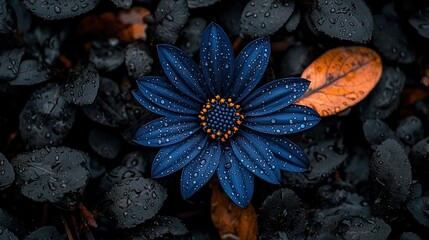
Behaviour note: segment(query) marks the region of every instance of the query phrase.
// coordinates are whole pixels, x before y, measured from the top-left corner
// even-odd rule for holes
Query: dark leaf
[[[109,79],[105,78],[101,78],[97,96],[92,104],[83,106],[82,107],[83,112],[93,121],[101,124],[106,126],[115,127],[121,126],[127,122],[127,114],[124,106],[121,100],[120,91],[117,83]]]
[[[387,239],[391,231],[390,226],[381,219],[372,217],[368,218],[360,217],[356,216],[352,217],[341,220],[343,221],[337,226],[336,233],[343,239],[364,239],[379,240],[383,240]]]
[[[114,159],[118,154],[121,149],[121,142],[117,135],[113,134],[109,129],[95,128],[90,131],[88,139],[89,143],[89,144],[93,151],[94,151],[99,155],[104,158],[110,159]]]
[[[56,84],[50,84],[35,90],[28,101],[23,108],[19,116],[19,122],[20,136],[25,142],[28,148],[37,148],[45,146],[57,146],[61,144],[70,131],[75,119],[75,110],[74,106],[68,103],[61,95],[61,88]]]
[[[410,116],[406,118],[402,120],[401,120],[396,130],[396,135],[401,141],[407,145],[412,146],[419,141],[424,138],[425,134],[424,128],[423,124],[421,120],[415,116]]]
[[[143,174],[148,172],[149,168],[149,164],[152,159],[152,158],[147,155],[150,153],[138,151],[134,151],[129,153],[123,157],[121,164],[126,167],[138,170],[143,173]]]
[[[241,16],[240,25],[241,33],[245,36],[252,38],[267,36],[272,34],[282,27],[292,14],[294,9],[294,2],[289,0],[251,0],[246,6],[243,10]]]
[[[406,77],[399,67],[384,67],[382,75],[380,80],[375,87],[368,96],[364,99],[360,105],[360,110],[364,119],[384,119],[388,117],[395,110],[399,104],[400,98],[401,93],[405,83]]]
[[[67,194],[81,191],[86,185],[89,176],[89,172],[85,167],[85,162],[89,160],[88,156],[83,152],[66,147],[55,147],[49,148],[48,147],[41,149],[19,154],[12,160],[12,164],[17,174],[17,182],[21,189],[21,193],[25,196],[37,202],[58,202]]]
[[[12,85],[33,85],[46,81],[50,78],[50,74],[49,70],[44,68],[40,62],[36,60],[28,59],[30,60],[24,60],[20,65],[18,74],[15,79],[14,79],[9,83]]]
[[[29,31],[33,19],[31,14],[24,5],[22,0],[11,0],[11,5],[15,13],[16,17],[16,23],[18,32],[23,33],[25,33]]]
[[[215,3],[221,1],[219,0],[187,0],[188,4],[188,7],[191,9],[195,8],[206,7],[214,4]]]
[[[124,51],[117,39],[110,39],[107,41],[94,41],[91,50],[89,57],[89,61],[95,64],[96,68],[99,70],[107,71],[108,72],[117,69],[124,61]]]
[[[143,47],[138,45],[138,44],[133,43],[129,45],[128,45],[126,49],[125,56],[125,64],[127,68],[128,74],[133,80],[136,80],[144,76],[150,72],[152,71],[152,69],[153,59]]]
[[[111,0],[111,2],[115,4],[118,7],[127,9],[130,8],[133,2],[133,0]]]
[[[243,10],[246,5],[246,1],[223,1],[226,5],[224,9],[221,12],[218,20],[219,24],[223,27],[228,36],[232,37],[237,36],[240,34],[240,24],[236,24],[240,21]]]
[[[428,213],[429,209],[429,196],[424,196],[412,200],[407,203],[407,208],[408,210],[416,221],[420,224],[426,227],[429,227],[429,217],[427,213]]]
[[[363,146],[358,145],[353,147],[351,152],[346,160],[345,165],[343,169],[344,173],[344,179],[349,182],[355,186],[362,184],[365,186],[368,184],[369,172],[369,167],[371,159],[371,156],[367,150],[367,148]]]
[[[288,186],[292,186],[296,187],[305,188],[310,187],[325,180],[329,175],[335,171],[340,164],[344,162],[348,155],[343,145],[340,140],[332,139],[324,139],[311,146],[308,151],[307,154],[310,160],[309,172],[305,173],[296,173],[288,172],[283,174],[282,183]]]
[[[0,0],[0,33],[7,33],[11,31],[14,23],[12,19],[10,3],[6,0]]]
[[[29,10],[35,15],[41,18],[48,20],[52,20],[70,18],[83,14],[91,10],[96,7],[100,0],[70,0],[66,1],[50,0],[23,0],[24,3],[28,10]]]
[[[2,227],[1,225],[0,228],[0,239],[11,240],[18,240],[18,238],[14,235],[16,234],[14,234],[7,229]]]
[[[407,64],[412,63],[416,57],[416,53],[414,49],[410,44],[407,39],[407,35],[402,29],[399,23],[393,19],[389,19],[382,15],[374,15],[374,24],[373,43],[376,48],[381,55],[391,61]]]
[[[346,40],[356,42],[368,42],[371,38],[374,24],[371,12],[370,11],[363,0],[316,0],[311,12],[310,16],[314,26],[320,31],[328,35],[342,40]]]
[[[189,12],[188,11],[188,5],[186,0],[161,0],[154,14],[156,22],[158,23],[155,31],[158,38],[159,42],[173,44],[175,43],[179,36],[180,31],[184,26],[188,19]]]
[[[400,236],[399,240],[421,240],[421,239],[417,234],[410,232],[405,232]]]
[[[167,196],[166,190],[158,183],[150,179],[138,178],[127,178],[119,184],[113,186],[105,197],[105,203],[102,210],[106,210],[109,215],[114,219],[118,228],[130,228],[142,223],[151,218],[158,212]]]
[[[24,240],[54,240],[65,239],[58,231],[56,227],[52,226],[44,226],[34,231],[24,238]]]
[[[0,190],[1,190],[8,187],[8,186],[12,184],[15,179],[15,174],[13,170],[12,166],[6,158],[1,152],[0,154]]]
[[[409,20],[409,22],[417,31],[420,35],[426,38],[429,38],[429,8],[424,8],[426,9],[420,10],[413,15]]]
[[[278,77],[300,76],[306,67],[311,63],[313,59],[313,55],[312,51],[310,51],[308,47],[302,44],[297,44],[288,48],[285,53],[281,61],[280,66],[281,66],[280,71],[280,76]]]
[[[182,31],[181,30],[180,36],[178,40],[178,46],[187,53],[191,56],[195,54],[199,49],[199,48],[201,41],[202,34],[204,30],[207,25],[207,21],[205,19],[198,17],[194,17],[196,18],[191,18],[187,23]]]
[[[377,119],[370,119],[365,121],[363,125],[363,129],[365,136],[366,139],[373,149],[374,149],[380,144],[384,141],[390,138],[391,139],[397,139],[394,132],[386,123],[381,120]]]
[[[21,58],[24,54],[26,49],[22,48],[17,48],[7,51],[3,51],[0,55],[0,79],[3,80],[11,80],[15,78],[18,75],[19,69],[21,62]]]
[[[292,190],[285,188],[277,190],[271,195],[266,198],[259,210],[258,225],[261,236],[265,239],[269,239],[272,238],[274,233],[278,231],[282,231],[286,232],[288,237],[292,239],[303,239],[306,235],[308,212],[302,206],[301,200]]]
[[[140,169],[121,165],[117,167],[109,171],[108,173],[104,175],[100,181],[99,187],[100,192],[108,192],[114,185],[119,184],[124,180],[130,178],[144,177],[144,174]]]
[[[417,143],[411,148],[410,155],[410,162],[413,168],[413,174],[417,174],[413,176],[415,177],[419,177],[423,180],[428,180],[427,175],[429,171],[429,137],[425,137],[427,138],[423,139]]]
[[[141,239],[141,238],[150,240],[163,239],[172,239],[176,236],[180,236],[184,235],[188,233],[186,226],[177,218],[168,216],[156,216],[143,224],[131,230],[131,232],[129,235],[129,239]]]
[[[292,32],[297,29],[299,22],[300,24],[301,16],[301,11],[297,8],[295,8],[290,18],[286,21],[285,26],[286,31],[291,32]]]
[[[397,141],[388,138],[377,147],[374,153],[370,168],[370,179],[372,195],[374,202],[374,214],[385,219],[391,219],[391,218],[407,199],[409,192],[412,178],[411,171],[411,167],[408,160],[408,157],[403,148]]]
[[[77,66],[69,72],[68,81],[64,86],[63,84],[62,93],[64,98],[69,102],[80,106],[85,105],[92,104],[97,96],[97,92],[99,88],[100,82],[99,74],[95,68],[94,64],[90,63],[86,65],[79,65]]]

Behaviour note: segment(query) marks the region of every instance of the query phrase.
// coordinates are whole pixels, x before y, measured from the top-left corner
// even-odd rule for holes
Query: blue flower
[[[135,134],[135,142],[144,146],[161,147],[152,164],[152,176],[158,178],[171,174],[183,168],[181,179],[181,192],[184,199],[188,198],[204,185],[215,173],[226,194],[239,206],[246,207],[252,198],[254,187],[254,175],[270,183],[279,184],[281,176],[280,170],[302,172],[308,169],[309,161],[302,149],[281,135],[296,133],[314,126],[320,119],[318,113],[309,107],[293,104],[308,89],[309,81],[302,78],[287,78],[276,80],[256,88],[264,73],[270,58],[270,44],[268,38],[259,38],[248,44],[235,60],[231,44],[224,31],[216,24],[212,23],[204,31],[200,48],[200,56],[201,68],[185,53],[172,45],[158,45],[158,55],[166,77],[147,76],[137,81],[139,91],[132,92],[136,99],[149,110],[164,117],[152,121],[141,127]]]

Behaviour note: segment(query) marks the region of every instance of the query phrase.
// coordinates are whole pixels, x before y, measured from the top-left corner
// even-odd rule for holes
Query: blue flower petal
[[[287,107],[280,110],[276,112],[266,115],[262,116],[250,117],[246,117],[243,124],[250,129],[264,133],[276,135],[280,135],[296,133],[301,131],[312,127],[317,124],[321,120],[317,112],[311,108],[302,105],[292,104]]]
[[[221,147],[219,141],[210,141],[206,146],[205,150],[203,150],[200,154],[184,167],[181,178],[181,193],[183,198],[186,199],[192,195],[199,189],[206,184],[208,180],[212,177],[218,166],[221,153]]]
[[[165,116],[175,116],[178,114],[163,108],[161,108],[154,104],[145,97],[140,91],[134,90],[132,93],[136,100],[144,107],[154,113]]]
[[[204,150],[208,139],[207,134],[201,131],[199,131],[192,136],[187,138],[187,139],[172,145],[164,147],[159,151],[152,163],[152,169],[151,173],[152,177],[157,178],[165,176],[173,173],[179,170],[185,166],[199,154]]]
[[[232,150],[229,146],[225,146],[221,155],[220,162],[217,170],[217,174],[219,181],[223,188],[225,192],[234,203],[243,208],[247,207],[251,200],[253,194],[254,186],[254,175],[250,171],[246,169],[240,161],[235,155]]]
[[[263,137],[266,141],[274,155],[276,159],[276,164],[280,169],[293,172],[306,172],[309,168],[310,162],[307,156],[301,148],[297,145],[287,139],[287,138],[283,137],[264,135]]]
[[[237,57],[234,64],[235,68],[233,81],[229,90],[228,97],[232,97],[235,102],[238,102],[245,98],[254,88],[258,84],[262,77],[265,71],[269,61],[270,53],[270,45],[269,38],[260,38],[253,41],[247,45]]]
[[[285,107],[298,100],[299,97],[304,94],[308,87],[310,83],[308,80],[301,78],[285,78],[268,83],[259,88],[245,99],[241,104],[243,111],[246,116],[259,116],[269,114]]]
[[[178,116],[174,118],[163,117],[165,118],[156,119],[144,125],[137,130],[134,141],[140,145],[156,147],[168,146],[169,145],[174,144],[183,140],[195,133],[201,127],[197,118],[188,116],[184,117],[182,116]]]
[[[205,84],[203,76],[201,70],[195,62],[185,53],[181,50],[176,47],[170,45],[162,44],[158,46],[158,54],[160,61],[162,67],[165,73],[174,86],[188,96],[200,102],[205,102],[207,98],[207,90],[203,88]]]
[[[200,59],[202,71],[213,95],[221,94],[224,97],[230,86],[234,72],[234,53],[229,38],[220,26],[212,22],[205,30],[201,39],[200,54]]]
[[[149,100],[154,104],[161,108],[167,109],[172,112],[176,112],[182,114],[190,114],[195,115],[199,112],[201,104],[192,99],[191,99],[184,94],[179,91],[164,78],[160,77],[150,76],[148,77],[144,77],[138,80],[137,81],[138,87],[141,93]]]
[[[262,179],[268,182],[276,184],[280,184],[280,169],[275,166],[274,158],[273,154],[266,143],[257,135],[241,129],[236,135],[230,139],[231,146],[235,155],[246,168],[251,172]]]

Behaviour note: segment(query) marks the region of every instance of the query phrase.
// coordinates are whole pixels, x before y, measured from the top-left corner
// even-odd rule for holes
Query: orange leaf
[[[233,203],[225,193],[219,186],[218,179],[213,177],[210,185],[212,189],[211,206],[211,216],[213,224],[218,230],[221,239],[256,240],[258,232],[257,223],[257,217],[254,208],[251,204],[245,209],[242,208]]]
[[[382,69],[382,64],[380,56],[374,50],[364,47],[355,47],[340,47],[329,50],[309,65],[302,74],[302,77],[311,81],[308,91],[297,101],[297,104],[305,105],[314,109],[323,117],[335,114],[360,102],[375,86],[381,77]]]

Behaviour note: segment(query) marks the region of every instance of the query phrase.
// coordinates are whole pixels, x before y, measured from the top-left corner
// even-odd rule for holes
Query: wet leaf
[[[400,240],[421,240],[421,239],[417,234],[410,232],[404,232],[399,239]]]
[[[278,231],[284,231],[290,239],[304,239],[306,235],[308,213],[302,206],[301,200],[291,189],[283,188],[276,191],[265,199],[258,213],[258,225],[260,233],[263,239],[268,239],[272,238],[274,233]]]
[[[378,146],[375,151],[370,166],[370,178],[372,195],[374,202],[374,214],[385,219],[390,219],[397,213],[395,213],[407,199],[410,189],[412,177],[411,172],[411,168],[408,157],[403,148],[397,141],[391,139],[387,139]]]
[[[63,239],[62,235],[58,232],[57,228],[53,226],[44,226],[34,231],[24,238],[24,240],[42,240],[40,239],[47,240],[52,240]]]
[[[397,139],[395,135],[395,133],[386,123],[381,120],[375,119],[376,120],[371,119],[364,121],[363,128],[364,134],[366,139],[373,149],[374,149],[380,144],[384,141],[390,138],[391,139]]]
[[[2,227],[1,225],[0,228],[0,239],[11,240],[18,240],[18,238],[14,235],[16,234],[14,234],[7,229]]]
[[[15,179],[15,174],[12,166],[6,158],[1,152],[0,155],[0,190],[1,190],[8,187],[8,186],[12,184]]]
[[[20,65],[18,74],[15,79],[14,79],[9,83],[12,85],[33,85],[46,81],[50,78],[49,70],[44,68],[40,62],[36,60],[32,60],[31,59],[27,60],[24,60]]]
[[[363,99],[372,90],[379,80],[382,72],[381,57],[374,51],[365,47],[339,47],[326,52],[307,67],[301,76],[311,81],[308,91],[296,102],[313,108],[323,117],[339,113],[341,111],[354,105]]]
[[[175,239],[174,236],[182,236],[188,233],[186,226],[177,218],[168,216],[157,216],[131,230],[131,232],[129,235],[129,239],[146,239],[150,240],[163,239]]]
[[[41,149],[19,154],[11,161],[17,175],[17,182],[21,189],[21,193],[25,196],[37,202],[58,202],[67,194],[81,191],[86,185],[89,176],[89,172],[85,167],[85,162],[90,160],[86,154],[77,150],[66,147],[55,147],[49,148],[48,147]]]
[[[5,0],[0,0],[0,33],[6,33],[10,32],[14,24],[11,13],[12,14],[10,5],[9,1]]]
[[[130,178],[144,177],[144,172],[143,172],[139,169],[131,167],[121,165],[111,170],[106,174],[104,175],[100,181],[99,188],[100,192],[106,192],[110,190],[115,184],[119,184],[124,180]]]
[[[280,66],[281,66],[280,71],[280,77],[299,76],[304,70],[311,62],[313,58],[313,54],[308,47],[302,44],[297,44],[288,48],[285,53],[281,61]]]
[[[55,84],[49,84],[49,85],[36,89],[33,93],[28,101],[23,108],[19,116],[19,125],[20,135],[26,144],[28,148],[38,148],[46,146],[57,146],[61,144],[70,131],[74,122],[76,110],[73,105],[69,104],[61,95],[61,89],[59,85]]]
[[[149,55],[147,49],[140,45],[135,43],[132,43],[127,46],[125,53],[125,64],[127,68],[128,74],[133,80],[137,80],[152,71],[152,67],[153,61],[152,57]]]
[[[19,69],[21,62],[21,58],[24,54],[26,49],[22,48],[17,48],[15,49],[10,50],[6,51],[3,51],[0,55],[0,79],[3,80],[11,80],[15,78],[18,75]]]
[[[154,180],[141,178],[128,178],[118,184],[114,185],[106,195],[104,200],[103,209],[115,220],[117,228],[130,228],[142,223],[151,218],[158,212],[167,196],[166,190],[158,183]]]
[[[97,95],[94,102],[91,104],[82,106],[83,112],[93,121],[101,124],[107,126],[113,127],[117,127],[122,125],[126,123],[127,119],[127,114],[124,106],[121,101],[121,97],[119,88],[117,83],[112,80],[105,78],[100,78],[100,84]]]
[[[118,7],[127,9],[130,8],[133,2],[133,0],[111,0],[111,2],[115,4]]]
[[[424,8],[426,9],[420,10],[413,15],[409,20],[409,22],[417,31],[420,35],[426,38],[429,38],[429,8]]]
[[[363,0],[316,0],[311,12],[310,16],[314,26],[320,31],[332,37],[355,42],[365,42],[371,39],[373,28],[373,20],[371,12]]]
[[[373,43],[376,48],[381,55],[391,61],[407,64],[414,62],[416,57],[416,53],[414,47],[410,44],[408,40],[407,35],[402,29],[400,24],[394,19],[390,19],[383,15],[374,15],[374,24]]]
[[[345,219],[337,226],[336,233],[343,239],[362,239],[383,240],[387,239],[391,231],[391,229],[389,225],[381,219],[372,217],[368,218],[361,217],[357,216],[353,216]]]
[[[178,40],[178,46],[187,53],[191,56],[195,54],[199,49],[199,47],[201,42],[202,34],[204,30],[207,25],[207,21],[203,18],[197,17],[189,19],[189,20],[182,31],[181,30],[180,36]]]
[[[305,173],[282,172],[282,183],[287,186],[303,188],[311,187],[323,181],[341,165],[344,162],[348,155],[345,148],[340,139],[330,139],[324,138],[321,140],[314,143],[306,152],[310,160],[310,164],[309,171]]]
[[[423,139],[417,143],[413,146],[412,147],[410,153],[410,162],[413,168],[413,177],[414,177],[423,181],[427,182],[428,178],[427,179],[427,174],[429,171],[429,137],[425,137],[427,138]]]
[[[100,0],[70,0],[66,1],[50,0],[23,0],[24,3],[28,10],[29,10],[35,15],[39,17],[47,20],[51,20],[71,18],[85,13],[91,10],[96,7]]]
[[[99,70],[106,71],[108,72],[117,69],[124,61],[124,50],[119,43],[118,39],[110,39],[107,41],[94,41],[91,50],[89,57],[89,61],[95,64],[96,68]]]
[[[179,36],[179,33],[186,23],[188,19],[189,14],[187,0],[161,0],[158,5],[156,10],[154,14],[157,24],[155,32],[159,42],[164,43],[174,44],[177,40]]]
[[[286,31],[291,32],[293,32],[298,26],[301,20],[301,11],[297,8],[295,8],[290,18],[286,21],[285,26]]]
[[[375,88],[371,92],[360,104],[359,109],[361,113],[362,118],[367,119],[384,119],[391,115],[394,110],[398,107],[400,100],[401,95],[406,79],[404,72],[398,67],[389,67],[384,68],[380,79]]]
[[[272,34],[281,28],[286,22],[292,14],[295,6],[293,1],[287,0],[282,1],[278,0],[250,0],[245,7],[241,15],[240,26],[240,30],[243,35],[252,38],[267,36]]]
[[[65,99],[70,103],[82,106],[83,105],[87,105],[93,103],[96,97],[97,93],[100,83],[99,75],[96,69],[94,64],[90,63],[86,65],[79,65],[72,69],[69,73],[68,77],[68,81],[63,85],[62,90],[62,94]]]
[[[93,128],[89,134],[88,141],[91,148],[99,155],[104,158],[110,159],[114,159],[118,154],[121,149],[121,142],[117,135],[113,134],[110,129],[94,128]]]
[[[429,209],[429,196],[423,196],[409,201],[406,206],[408,210],[416,221],[420,224],[426,227],[429,227],[429,217],[427,213],[428,213]]]
[[[425,134],[424,127],[422,122],[418,117],[414,116],[410,116],[406,118],[402,120],[401,120],[396,130],[396,135],[401,141],[407,145],[412,146],[419,141],[424,138]]]
[[[235,239],[246,239],[248,240],[257,239],[258,232],[257,221],[257,217],[253,205],[249,204],[247,208],[241,208],[232,201],[220,187],[217,178],[212,178],[211,186],[212,190],[211,205],[211,216],[213,224],[218,230],[221,239],[226,239],[229,237]]]

